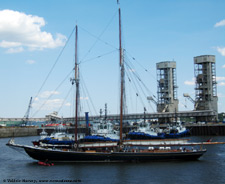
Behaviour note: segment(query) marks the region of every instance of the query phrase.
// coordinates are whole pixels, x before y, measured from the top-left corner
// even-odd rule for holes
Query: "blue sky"
[[[79,54],[81,81],[81,96],[82,112],[87,111],[94,115],[99,113],[100,108],[104,109],[104,104],[108,103],[108,113],[114,114],[119,112],[119,89],[118,22],[118,6],[115,0],[32,0],[0,0],[0,53],[1,57],[0,78],[1,83],[0,108],[0,117],[23,117],[27,109],[30,97],[34,98],[30,117],[42,117],[54,111],[59,111],[59,115],[66,117],[73,115],[73,93],[70,93],[71,86],[70,77],[74,77],[71,72],[74,64],[74,33],[69,37],[74,27],[78,23],[79,35]],[[221,0],[133,0],[120,0],[120,5],[122,12],[122,32],[123,46],[126,51],[126,58],[132,66],[126,75],[137,74],[148,89],[148,95],[157,95],[156,70],[156,63],[163,61],[177,61],[177,77],[179,104],[179,110],[193,110],[193,104],[183,98],[183,93],[189,93],[194,99],[194,68],[193,57],[201,55],[216,55],[217,94],[219,98],[218,107],[220,112],[225,112],[225,12],[225,1]],[[135,90],[143,91],[141,87],[137,84],[133,86],[127,82],[127,100],[128,112],[143,112],[144,105],[149,113],[156,111],[154,104],[150,103]],[[56,64],[45,83],[44,82],[55,62]],[[65,50],[60,54],[65,45]],[[65,79],[62,85],[58,86]],[[95,108],[91,107],[93,103]]]

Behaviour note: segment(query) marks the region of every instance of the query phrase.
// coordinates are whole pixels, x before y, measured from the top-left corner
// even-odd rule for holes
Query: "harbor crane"
[[[152,96],[148,96],[147,99],[147,100],[152,101],[157,107],[157,102]]]
[[[29,118],[30,110],[32,106],[32,98],[31,96],[29,103],[28,108],[23,118],[23,121],[26,126]]]
[[[158,103],[157,102],[152,96],[148,96],[147,99],[148,100],[154,103],[156,106],[157,108]],[[168,108],[168,104],[166,104],[162,111],[162,112],[166,112],[167,108]],[[155,96],[154,95],[154,97],[155,97]]]
[[[197,102],[187,93],[185,93],[182,95],[194,104],[194,109],[195,111],[198,105],[198,102]]]

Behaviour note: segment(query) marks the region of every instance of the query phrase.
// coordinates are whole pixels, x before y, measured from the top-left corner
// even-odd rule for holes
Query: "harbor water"
[[[225,145],[211,145],[207,146],[207,153],[198,160],[194,161],[149,162],[143,163],[67,163],[54,163],[54,166],[44,166],[38,165],[37,161],[34,160],[27,156],[25,152],[12,149],[4,145],[8,142],[9,138],[0,138],[0,183],[6,184],[7,183],[19,184],[24,183],[30,184],[31,183],[41,183],[45,184],[58,183],[84,183],[90,184],[94,183],[103,184],[134,184],[138,183],[149,184],[181,184],[188,183],[208,184],[206,183],[215,184],[221,184],[225,183]],[[19,137],[14,139],[16,143],[21,144],[32,145],[31,141],[40,138],[37,136],[33,137]],[[225,137],[220,137],[190,137],[191,140],[196,141],[205,141],[210,138],[214,141],[225,141]]]

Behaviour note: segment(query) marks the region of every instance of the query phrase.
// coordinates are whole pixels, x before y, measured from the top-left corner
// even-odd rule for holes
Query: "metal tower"
[[[194,57],[194,70],[196,82],[195,93],[195,102],[196,110],[211,110],[217,113],[218,115],[218,103],[217,105],[218,99],[217,95],[216,76],[216,71],[215,56],[213,55],[204,55],[200,56]],[[205,119],[204,117],[198,119],[197,121],[213,121],[217,120],[217,114],[216,116],[209,118]]]
[[[157,85],[158,89],[157,90],[158,97],[157,112],[174,112],[174,113],[178,111],[178,107],[177,90],[178,86],[177,88],[176,68],[176,62],[173,62],[167,61],[165,62],[161,62],[156,64],[157,68]]]

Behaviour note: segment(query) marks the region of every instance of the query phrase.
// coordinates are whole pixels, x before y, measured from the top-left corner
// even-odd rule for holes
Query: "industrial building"
[[[177,86],[176,67],[176,62],[172,61],[164,61],[166,62],[161,62],[156,64],[157,70],[157,97],[158,95],[157,104],[157,112],[161,113],[162,112],[172,112],[176,113],[178,110],[178,104],[179,102],[177,96]],[[172,121],[174,121],[169,118],[165,119],[160,119],[159,121],[169,122]]]
[[[167,61],[165,62],[161,62],[156,64],[157,66],[157,93],[158,97],[157,112],[177,112],[178,110],[177,88],[176,68],[176,62],[173,62]]]
[[[213,55],[204,55],[200,56],[194,57],[194,65],[195,85],[195,110],[211,110],[215,112],[216,112],[216,116],[210,117],[200,117],[196,120],[199,121],[216,121],[218,118],[218,99],[217,95],[216,76],[216,65],[215,56]]]

